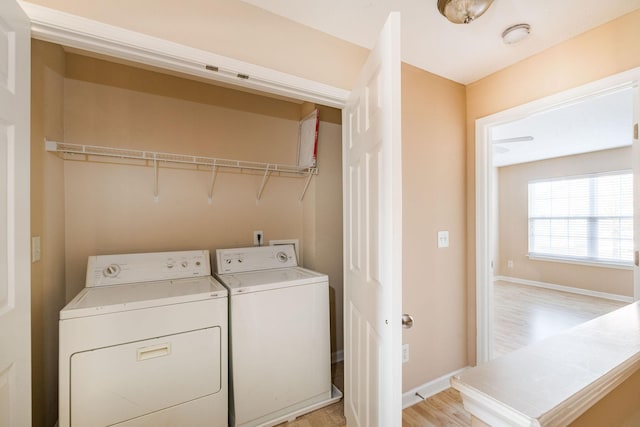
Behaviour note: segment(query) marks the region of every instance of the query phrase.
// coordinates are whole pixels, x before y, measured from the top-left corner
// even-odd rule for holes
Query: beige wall
[[[274,176],[269,178],[260,201],[255,198],[263,174],[244,171],[219,172],[210,205],[207,200],[211,172],[195,170],[191,167],[160,167],[158,203],[153,201],[153,169],[148,165],[97,158],[62,161],[57,155],[44,152],[44,138],[74,143],[150,150],[264,162],[296,164],[298,127],[304,105],[250,94],[64,52],[60,46],[34,41],[33,57],[32,148],[32,227],[34,235],[43,235],[43,261],[33,264],[33,399],[34,425],[53,425],[57,417],[57,312],[84,286],[87,257],[94,254],[203,248],[208,249],[252,245],[253,230],[264,230],[265,240],[298,238],[309,253],[304,265],[328,273],[331,281],[332,311],[332,350],[342,350],[341,131],[339,111],[322,106],[318,150],[320,170],[303,202],[298,201],[306,179]]]
[[[207,202],[210,172],[177,167],[161,167],[159,174],[159,202],[153,200],[153,171],[152,167],[128,166],[106,162],[69,161],[65,164],[67,300],[72,297],[83,287],[87,256],[94,254],[191,249],[197,248],[210,249],[252,245],[253,230],[262,230],[266,241],[271,239],[302,238],[302,204],[297,201],[304,182],[303,178],[270,177],[260,201],[256,201],[256,194],[263,175],[259,173],[220,172],[216,179],[212,205]],[[65,81],[65,142],[120,147],[253,161],[295,164],[300,105],[222,88],[72,54],[67,56],[67,77]]]
[[[498,212],[499,234],[498,254],[495,271],[499,275],[579,288],[591,291],[602,292],[633,297],[633,271],[628,269],[620,269],[528,259],[528,184],[530,180],[580,175],[592,173],[632,169],[631,147],[621,148],[502,167],[498,169],[498,195],[499,205]],[[513,261],[513,267],[509,268],[507,264],[509,260]]]
[[[405,178],[404,211],[405,221],[404,308],[416,316],[416,326],[405,334],[404,341],[412,346],[411,362],[404,365],[404,390],[475,361],[475,240],[474,123],[477,118],[640,65],[640,12],[636,12],[571,40],[468,86],[465,95],[463,87],[420,71],[403,66],[403,118]],[[207,176],[179,170],[161,170],[159,204],[151,203],[152,178],[146,168],[66,162],[70,167],[65,183],[69,185],[67,224],[77,221],[67,232],[67,246],[74,246],[68,259],[70,283],[67,297],[80,285],[86,253],[101,251],[117,252],[123,249],[148,250],[206,245],[212,250],[214,238],[226,245],[250,244],[252,229],[264,229],[266,239],[295,237],[273,225],[255,219],[259,209],[270,215],[285,207],[294,209],[301,183],[270,180],[262,202],[256,206],[253,196],[259,179],[253,176],[220,175],[212,206],[206,205]],[[35,0],[36,3],[279,70],[347,89],[351,87],[366,56],[365,50],[239,2],[191,0],[186,3],[164,2],[161,8],[150,0],[126,3]],[[257,152],[286,162],[287,148],[259,151],[264,147],[223,145],[216,143],[217,133],[207,133],[208,140],[175,142],[161,131],[167,123],[158,120],[159,129],[143,129],[126,118],[147,115],[161,118],[182,104],[193,114],[174,123],[188,134],[194,133],[193,128],[216,118],[206,112],[225,108],[199,98],[199,90],[165,94],[165,84],[147,82],[123,78],[117,82],[92,81],[93,70],[67,79],[69,93],[83,103],[93,98],[102,100],[109,115],[109,123],[94,106],[86,113],[65,104],[72,128],[66,139],[76,143],[91,135],[94,143],[104,140],[102,130],[114,145],[132,135],[131,144],[151,145],[144,135],[153,135],[159,146],[188,152],[195,148],[228,157]],[[166,226],[169,212],[187,215],[190,230],[201,224],[205,231],[195,238],[184,239],[185,234]],[[291,224],[304,239],[315,232],[307,227],[305,207],[297,207],[299,216]],[[435,251],[435,231],[447,228],[451,234],[451,248]],[[239,223],[230,232],[211,225],[213,219]],[[116,112],[110,104],[119,97],[130,110]],[[244,209],[241,218],[223,212],[226,205]],[[125,213],[146,219],[133,222],[142,230],[124,222]],[[143,98],[160,101],[148,111],[141,110]],[[102,230],[88,214],[110,220]],[[145,241],[139,237],[142,231],[160,233]],[[255,113],[260,124],[269,112],[268,108]],[[122,224],[133,232],[130,236],[118,229]],[[276,115],[282,124],[295,119]],[[464,152],[465,117],[467,134],[466,159]],[[459,288],[467,277],[468,291]],[[182,209],[175,203],[182,203],[194,209]],[[80,181],[90,177],[91,186]],[[97,129],[89,136],[88,127]],[[119,177],[111,182],[115,170]],[[287,125],[279,130],[289,133]],[[79,123],[86,118],[93,122]]]
[[[638,403],[640,400],[640,371],[637,371],[628,378],[569,425],[572,427],[601,427],[606,426],[631,427],[640,425],[640,407]]]
[[[320,173],[312,182],[302,206],[297,200],[302,181],[287,183],[271,179],[258,207],[253,197],[261,176],[218,176],[214,206],[207,206],[204,196],[209,175],[162,169],[160,176],[160,203],[153,202],[151,169],[67,162],[65,181],[67,196],[67,242],[79,242],[67,247],[68,299],[75,295],[83,282],[86,257],[92,253],[161,250],[194,246],[208,248],[249,245],[253,229],[265,230],[265,238],[301,238],[305,266],[329,273],[332,286],[332,351],[342,350],[342,214],[340,126],[323,122],[320,133],[319,158]],[[464,201],[464,87],[409,66],[403,66],[403,109],[405,205],[404,284],[406,311],[415,313],[418,321],[405,340],[412,348],[412,361],[404,366],[404,391],[465,365]],[[262,99],[268,106],[262,108],[253,95],[236,94],[247,102],[236,102],[232,110],[220,104],[218,92],[228,94],[232,91],[69,54],[65,100],[66,142],[122,146],[254,160],[294,163],[299,105]],[[441,228],[451,231],[452,246],[445,250],[435,250],[435,235]],[[181,216],[187,220],[175,228],[162,226]],[[432,328],[444,316],[449,328]],[[436,187],[424,183],[440,182],[443,178],[447,185]],[[432,161],[444,155],[448,162]],[[336,117],[322,110],[321,117]],[[425,284],[425,270],[430,278]]]
[[[175,170],[160,170],[160,203],[152,203],[152,174],[148,168],[67,161],[65,181],[67,216],[67,300],[82,287],[87,254],[130,250],[153,250],[242,245],[250,243],[252,229],[264,229],[266,239],[302,237],[305,266],[328,272],[332,283],[333,323],[332,350],[341,350],[342,246],[333,236],[341,235],[341,219],[329,211],[342,211],[339,178],[340,167],[326,162],[325,157],[340,158],[337,145],[321,143],[319,149],[320,174],[314,180],[302,207],[295,204],[302,182],[271,179],[259,206],[253,198],[260,177],[251,176],[219,175],[212,206],[206,205],[208,175]],[[405,229],[404,305],[417,317],[416,327],[404,337],[412,349],[411,363],[404,365],[404,391],[466,365],[464,267],[464,87],[411,67],[403,67],[406,124],[402,126],[408,146],[403,151],[406,167],[405,214],[408,225]],[[188,153],[194,152],[225,157],[245,157],[256,154],[259,161],[268,156],[280,162],[291,162],[296,151],[279,144],[274,149],[243,143],[264,132],[245,125],[240,138],[229,138],[228,129],[242,123],[250,112],[259,127],[272,115],[284,126],[276,130],[285,134],[292,131],[286,121],[300,118],[292,110],[290,114],[240,96],[227,97],[220,90],[190,82],[176,90],[167,76],[137,71],[121,73],[107,64],[80,59],[69,55],[65,94],[65,141],[78,143],[127,146]],[[368,51],[239,2],[216,1],[158,5],[142,2],[119,5],[109,2],[91,4],[64,0],[35,0],[36,3],[279,70],[343,88],[351,88]],[[340,133],[328,123],[340,123],[340,112],[321,110],[322,125],[331,135]],[[448,228],[452,241],[450,249],[435,251],[435,232]],[[270,217],[285,209],[295,213],[284,231],[282,218],[272,223],[259,220],[261,214]],[[187,225],[165,226],[174,215],[185,215]],[[204,229],[196,237],[180,231],[180,227]],[[182,16],[188,10],[199,10],[198,15]],[[227,118],[221,119],[213,111],[223,110]],[[439,186],[442,176],[450,180],[444,187]],[[154,8],[153,19],[148,19],[148,8]],[[447,163],[436,160],[439,155],[447,156]],[[226,220],[232,223],[231,227],[217,226]],[[151,117],[156,126],[150,127],[145,117]],[[428,271],[424,267],[424,258],[429,256]],[[278,50],[259,47],[278,45]],[[171,130],[165,119],[171,117]]]
[[[37,427],[54,425],[57,419],[58,351],[58,312],[65,303],[64,258],[64,208],[63,161],[44,152],[44,137],[61,138],[63,134],[63,94],[65,65],[62,47],[33,40],[32,45],[31,87],[31,234],[41,238],[41,260],[32,264],[31,276],[32,316],[31,350],[32,358],[32,424]]]
[[[301,238],[305,266],[329,273],[332,286],[332,351],[342,350],[342,213],[340,125],[323,122],[320,129],[319,158],[320,174],[314,178],[302,205],[297,200],[304,180],[270,179],[262,200],[257,205],[254,197],[261,175],[219,174],[212,206],[205,203],[209,174],[163,168],[160,173],[160,202],[152,202],[153,177],[151,168],[67,161],[65,179],[67,222],[66,233],[67,299],[76,294],[83,285],[87,255],[98,253],[220,247],[250,245],[254,228],[264,230],[266,239]],[[417,315],[416,327],[405,336],[412,349],[411,363],[404,365],[404,391],[465,365],[464,199],[464,87],[409,66],[403,66],[403,110],[405,203],[404,289],[406,310]],[[72,54],[67,59],[67,78],[65,88],[65,138],[66,142],[127,147],[286,163],[294,163],[300,105],[255,96],[232,91]],[[436,232],[443,229],[451,231],[451,248],[435,250]],[[323,110],[320,115],[335,122],[335,113]],[[432,327],[446,317],[447,328]],[[445,181],[443,187],[425,184]],[[446,162],[432,161],[444,155]]]
[[[466,366],[466,331],[465,194],[465,87],[403,63],[402,72],[403,252],[403,311],[414,316],[414,327],[403,334],[403,344],[409,344],[410,361],[403,365],[403,388],[405,392],[448,373]],[[449,230],[450,244],[448,248],[437,249],[437,231]]]
[[[345,89],[351,88],[367,55],[367,50],[240,1],[218,0],[187,0],[179,2],[174,1],[140,0],[125,2],[61,0],[33,0],[34,3],[131,30],[139,32],[236,59],[263,66]]]
[[[482,117],[615,74],[627,70],[640,66],[640,42],[640,11],[635,11],[553,47],[467,86],[467,252],[468,298],[468,360],[474,365],[476,356],[475,285],[475,121]]]
[[[404,250],[405,254],[403,291],[406,310],[417,316],[416,327],[404,337],[412,349],[411,363],[404,365],[404,391],[429,381],[440,375],[466,365],[466,325],[464,277],[465,229],[464,92],[462,86],[410,67],[403,67],[403,94],[407,99],[403,104],[403,130],[407,147],[402,151],[406,166],[404,208],[406,221]],[[100,21],[149,34],[339,87],[350,89],[367,54],[366,50],[242,3],[218,0],[211,2],[193,0],[185,4],[165,3],[161,9],[147,1],[118,5],[108,2],[99,4],[64,0],[35,0],[36,3]],[[310,238],[325,235],[321,227],[337,229],[339,223],[322,225],[330,216],[313,218],[306,207],[301,226],[304,235],[305,263],[310,266],[329,258],[319,253],[329,248],[319,240],[310,248]],[[447,228],[451,234],[451,248],[435,251],[435,232]],[[305,203],[323,204],[322,198],[329,196],[320,189],[322,182],[318,175],[315,199],[309,196]],[[70,266],[70,274],[80,281],[80,269]],[[86,233],[99,233],[92,224],[84,224]],[[77,266],[81,265],[81,256],[66,261]],[[98,197],[85,188],[84,194],[92,200]],[[161,178],[161,205],[166,196]],[[336,309],[341,303],[341,293],[336,292]],[[441,327],[440,315],[447,319],[447,327]],[[251,225],[241,232],[250,238]],[[147,19],[150,7],[154,10],[153,19]],[[439,155],[446,156],[446,163],[437,159]],[[449,180],[442,187],[442,176]],[[332,348],[342,348],[335,341]],[[324,167],[320,157],[321,175]],[[429,257],[426,270],[424,258]],[[112,244],[108,250],[117,251]],[[198,14],[187,14],[196,9]],[[78,204],[73,199],[67,204]],[[81,237],[75,233],[74,240]]]

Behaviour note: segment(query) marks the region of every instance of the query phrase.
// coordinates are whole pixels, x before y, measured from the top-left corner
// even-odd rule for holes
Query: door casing
[[[493,126],[521,119],[531,115],[589,98],[618,88],[635,87],[634,123],[639,123],[639,103],[640,67],[638,67],[588,84],[552,95],[478,119],[475,123],[475,150],[476,232],[475,240],[476,252],[475,266],[476,274],[476,323],[477,329],[476,344],[478,365],[491,360],[493,353],[492,345],[493,337],[492,329],[493,307],[492,295],[493,281],[493,258],[495,251],[495,220],[496,216],[495,199],[496,172],[492,165],[492,154],[489,129]],[[635,195],[634,202],[634,244],[637,251],[640,243],[640,161],[634,161],[634,170]],[[640,300],[640,269],[636,266],[634,270],[634,300]],[[640,158],[640,149],[637,139],[634,143],[635,160]]]

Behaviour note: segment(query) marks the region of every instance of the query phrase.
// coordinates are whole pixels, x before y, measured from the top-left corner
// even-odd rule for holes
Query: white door
[[[376,45],[369,57],[343,111],[343,162],[345,298],[344,311],[345,333],[345,413],[348,426],[385,426],[392,427],[401,425],[401,333],[401,291],[402,209],[400,101],[400,19],[399,13],[391,13]]]
[[[633,161],[634,193],[634,276],[634,300],[640,300],[640,134],[640,89],[638,86],[639,82],[637,80],[634,89],[633,114],[633,124],[634,122],[632,154]]]
[[[30,187],[29,95],[30,87],[30,24],[26,15],[14,0],[1,0],[0,5],[0,426],[27,426],[31,424],[31,373],[30,350],[30,213],[29,209]]]

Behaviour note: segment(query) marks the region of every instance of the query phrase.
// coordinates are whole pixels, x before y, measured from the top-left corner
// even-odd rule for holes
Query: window
[[[617,172],[549,180],[530,181],[528,185],[529,207],[528,219],[529,223],[529,255],[533,257],[556,258],[570,261],[630,265],[633,260],[633,177],[630,171]]]

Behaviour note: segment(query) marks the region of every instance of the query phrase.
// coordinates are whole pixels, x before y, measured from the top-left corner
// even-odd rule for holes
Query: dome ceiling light
[[[523,24],[514,25],[506,29],[502,34],[502,39],[505,44],[514,44],[520,42],[530,34],[531,28],[529,24]]]
[[[489,7],[492,4],[493,0],[438,0],[437,5],[439,12],[450,21],[457,24],[468,24],[483,14]]]

